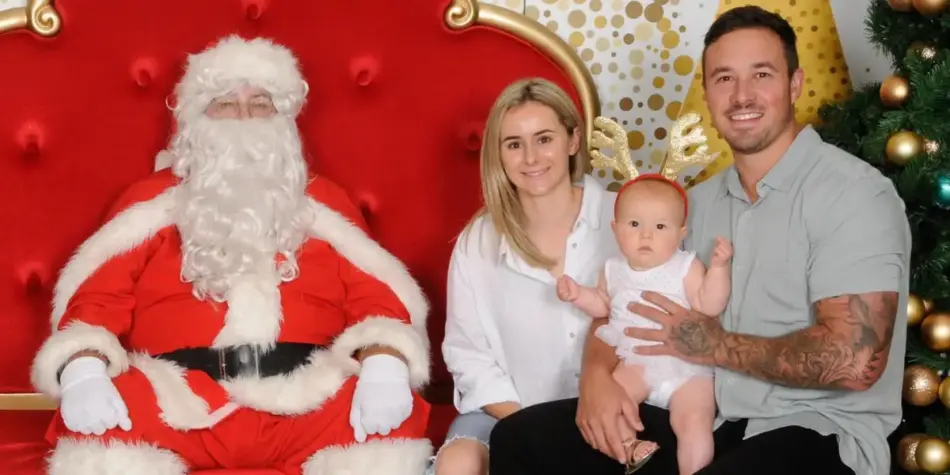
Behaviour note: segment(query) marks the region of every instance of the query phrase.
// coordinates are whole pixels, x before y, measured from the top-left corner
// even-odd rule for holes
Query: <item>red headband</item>
[[[654,173],[640,175],[621,186],[617,192],[615,203],[615,217],[617,213],[617,209],[622,193],[635,183],[648,180],[660,181],[670,185],[680,194],[684,202],[684,218],[688,216],[688,198],[685,189],[678,183],[665,177],[664,175]]]

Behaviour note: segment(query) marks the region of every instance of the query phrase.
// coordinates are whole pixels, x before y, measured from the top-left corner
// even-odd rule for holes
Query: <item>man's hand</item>
[[[363,360],[351,406],[350,423],[354,431],[354,437],[359,442],[365,442],[368,435],[377,434],[385,436],[398,427],[412,414],[413,398],[410,385],[408,367],[401,359],[387,354],[376,354],[367,357]]]
[[[641,295],[645,301],[655,304],[663,310],[638,303],[632,303],[627,307],[631,312],[659,323],[662,327],[660,329],[626,328],[625,335],[642,340],[658,342],[658,345],[638,346],[635,350],[638,354],[649,355],[670,355],[692,363],[710,366],[716,366],[716,351],[720,349],[727,334],[718,318],[708,316],[693,310],[688,310],[660,294],[652,292],[645,292]]]
[[[710,261],[710,267],[726,267],[733,255],[733,247],[729,241],[721,237],[717,237],[716,242]]]
[[[106,431],[118,427],[127,432],[132,427],[127,408],[106,370],[106,363],[97,357],[83,356],[73,360],[63,369],[60,379],[62,390],[60,412],[66,427],[72,431],[88,435],[92,434],[101,435]]]
[[[587,443],[597,450],[622,463],[626,463],[627,456],[618,424],[626,423],[631,431],[644,431],[643,426],[639,418],[638,406],[628,396],[621,386],[615,381],[610,373],[599,369],[592,369],[582,376],[576,423]]]
[[[562,275],[557,281],[556,289],[559,300],[566,302],[574,302],[580,297],[580,289],[577,283],[568,275]]]
[[[660,310],[639,304],[628,305],[629,310],[661,324],[660,330],[628,328],[625,332],[628,336],[644,340],[660,342],[655,346],[642,346],[635,349],[637,353],[647,355],[670,355],[695,363],[720,367],[762,380],[797,388],[865,391],[876,383],[886,367],[895,324],[898,302],[898,292],[877,292],[829,297],[815,303],[815,325],[777,337],[764,337],[726,332],[718,319],[685,309],[658,294],[645,292],[643,299],[664,309]]]

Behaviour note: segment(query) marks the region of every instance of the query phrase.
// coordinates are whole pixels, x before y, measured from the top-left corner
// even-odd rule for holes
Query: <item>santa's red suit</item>
[[[59,375],[67,361],[78,352],[94,350],[108,360],[108,372],[127,406],[132,429],[112,428],[100,436],[72,433],[57,416],[47,436],[56,445],[51,460],[51,473],[88,473],[183,474],[192,469],[230,467],[275,467],[289,474],[349,473],[399,475],[421,473],[432,448],[424,436],[429,406],[414,393],[412,414],[387,436],[371,435],[367,441],[357,444],[348,418],[360,364],[353,356],[360,349],[376,345],[394,349],[406,359],[412,388],[419,389],[429,378],[429,346],[424,325],[429,304],[403,264],[369,237],[360,213],[344,191],[323,177],[314,177],[307,187],[310,217],[307,238],[296,254],[299,275],[286,283],[248,277],[232,286],[224,303],[196,299],[191,284],[182,281],[182,239],[173,219],[179,178],[165,169],[130,187],[110,211],[107,222],[81,246],[61,273],[55,289],[52,335],[42,346],[33,366],[33,382],[39,390],[55,398],[61,395]],[[291,371],[264,377],[242,374],[216,380],[211,370],[184,369],[171,356],[190,348],[272,347],[276,345],[309,348],[303,361]],[[275,105],[281,90],[274,85]]]

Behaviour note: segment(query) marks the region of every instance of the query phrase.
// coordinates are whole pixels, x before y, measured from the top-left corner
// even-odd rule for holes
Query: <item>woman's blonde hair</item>
[[[572,183],[580,181],[588,170],[590,160],[583,118],[568,94],[553,82],[539,78],[531,78],[512,83],[502,91],[492,107],[486,122],[480,158],[480,169],[482,189],[483,208],[477,212],[467,229],[480,217],[486,215],[490,218],[495,230],[523,260],[533,267],[550,268],[556,264],[555,260],[543,254],[528,237],[524,227],[526,218],[517,191],[505,172],[501,156],[501,127],[503,119],[509,110],[530,102],[541,104],[553,110],[570,137],[574,134],[580,134],[578,151],[569,158],[569,171]]]

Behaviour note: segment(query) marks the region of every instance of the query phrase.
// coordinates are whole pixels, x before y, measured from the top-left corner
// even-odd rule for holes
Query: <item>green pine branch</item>
[[[903,58],[902,74],[910,83],[911,95],[901,108],[889,108],[881,102],[879,93],[880,83],[868,84],[856,92],[849,100],[824,106],[819,110],[820,124],[818,128],[825,140],[863,159],[880,170],[891,179],[905,203],[913,237],[911,290],[922,297],[950,301],[950,211],[937,207],[933,201],[934,179],[939,172],[950,172],[950,48],[940,51],[931,59],[922,58],[914,52],[908,52]],[[902,130],[913,131],[925,139],[934,141],[939,145],[936,153],[922,152],[904,166],[893,164],[886,159],[886,148],[889,137]],[[877,1],[872,7],[872,11],[878,8]]]
[[[946,440],[950,440],[950,417],[950,413],[946,409],[929,415],[924,420],[924,425],[925,431],[928,435],[938,437]]]
[[[895,70],[901,70],[905,54],[913,42],[923,40],[940,49],[950,49],[950,36],[946,33],[950,31],[950,11],[934,17],[924,17],[915,11],[905,12],[899,12],[892,9],[886,0],[874,0],[869,7],[867,16],[865,20],[865,29],[874,45],[891,59]]]

